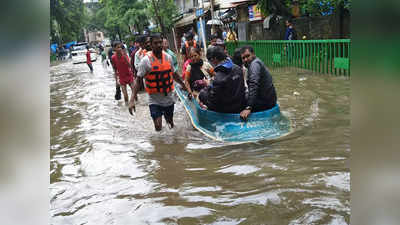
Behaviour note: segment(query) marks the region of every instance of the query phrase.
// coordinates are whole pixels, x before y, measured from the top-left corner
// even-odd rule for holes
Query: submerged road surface
[[[350,146],[350,79],[340,77],[292,73],[272,73],[276,86],[281,109],[292,121],[295,132],[279,141],[270,141],[233,145],[215,142],[205,137],[193,128],[181,103],[177,101],[175,108],[175,128],[170,130],[163,121],[164,131],[155,132],[147,104],[146,93],[140,93],[136,114],[131,116],[123,102],[114,100],[115,83],[110,68],[104,69],[99,60],[94,63],[94,74],[90,73],[86,64],[74,65],[69,61],[50,68],[51,91],[50,207],[51,225],[99,225],[184,224],[246,224],[250,225],[261,224],[277,225],[290,224],[350,224],[350,173],[349,168]]]

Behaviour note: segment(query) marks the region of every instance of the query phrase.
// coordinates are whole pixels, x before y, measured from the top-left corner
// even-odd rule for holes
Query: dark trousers
[[[91,72],[93,72],[93,67],[91,63],[89,63],[91,64],[87,63],[88,67],[89,67]]]

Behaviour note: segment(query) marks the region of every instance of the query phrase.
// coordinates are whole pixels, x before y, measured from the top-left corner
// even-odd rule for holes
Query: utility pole
[[[215,23],[214,18],[214,0],[210,0],[211,12],[211,16],[212,26],[211,30],[212,32],[210,33],[215,33],[215,28],[214,21]]]
[[[205,30],[203,25],[203,21],[202,18],[204,10],[204,0],[201,0],[201,9],[202,15],[201,14],[199,18],[201,32],[203,43],[204,56],[206,56],[207,50],[206,42],[205,37]]]

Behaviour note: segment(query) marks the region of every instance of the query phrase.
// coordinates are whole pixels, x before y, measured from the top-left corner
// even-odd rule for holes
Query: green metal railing
[[[230,55],[233,55],[234,50],[239,47],[246,45],[252,45],[257,56],[271,69],[289,68],[291,67],[304,69],[323,74],[341,75],[348,76],[350,75],[350,51],[351,39],[329,39],[327,40],[297,40],[293,41],[273,40],[227,42],[226,43],[227,49]]]

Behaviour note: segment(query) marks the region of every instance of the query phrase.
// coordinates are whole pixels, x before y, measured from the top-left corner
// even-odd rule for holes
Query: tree
[[[83,30],[82,29],[84,26],[84,19],[85,15],[84,6],[82,0],[50,0],[50,37],[52,41],[56,41],[60,43],[64,43],[69,41],[80,40],[82,39]]]
[[[127,11],[124,16],[124,21],[131,25],[135,28],[136,32],[142,33],[142,31],[149,25],[147,13],[147,7],[145,3],[145,2],[140,1],[131,6],[133,7]]]
[[[298,0],[299,5],[303,13],[304,14],[310,16],[317,16],[324,15],[338,11],[343,9],[346,10],[350,10],[351,6],[352,0]],[[275,14],[280,15],[286,17],[291,17],[291,13],[290,8],[293,2],[292,0],[258,0],[257,3],[262,13],[266,15],[271,14]]]
[[[173,27],[174,23],[173,18],[175,18],[179,13],[178,14],[178,9],[173,0],[147,0],[148,6],[148,11],[150,15],[154,15],[156,18],[155,22],[157,23],[161,31],[165,36],[172,27]]]

